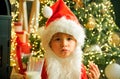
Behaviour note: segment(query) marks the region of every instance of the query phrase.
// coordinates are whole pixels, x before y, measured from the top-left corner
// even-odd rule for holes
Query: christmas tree
[[[105,70],[105,69],[107,65],[112,63],[116,63],[120,64],[120,60],[119,62],[120,56],[120,30],[116,24],[115,23],[115,19],[114,21],[115,15],[114,8],[110,0],[71,0],[64,0],[69,7],[74,13],[76,15],[80,22],[84,27],[86,31],[86,40],[84,48],[83,46],[84,56],[84,61],[83,61],[86,66],[87,66],[89,61],[94,61],[98,66],[100,70],[101,74],[101,79],[106,79]],[[52,1],[54,0],[49,1],[46,0],[42,1],[41,2],[41,11],[45,4],[49,6],[55,2],[56,0]],[[42,12],[40,15],[40,22],[41,26],[44,26],[45,22],[46,22],[46,18],[43,17]]]
[[[105,69],[107,65],[112,63],[114,62],[119,63],[120,47],[120,37],[119,35],[120,31],[117,25],[115,24],[114,19],[114,12],[113,7],[110,1],[108,0],[97,0],[93,1],[84,2],[84,7],[80,8],[77,9],[75,13],[78,17],[83,26],[85,27],[86,31],[87,38],[86,39],[86,43],[83,49],[85,53],[84,57],[85,59],[84,63],[85,62],[86,63],[89,61],[87,60],[92,60],[98,65],[100,69],[102,74],[101,77],[102,79],[105,78]]]

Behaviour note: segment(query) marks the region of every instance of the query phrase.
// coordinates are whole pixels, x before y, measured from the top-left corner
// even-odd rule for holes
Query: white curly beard
[[[70,57],[66,58],[63,58],[57,57],[50,49],[48,53],[47,51],[46,57],[47,65],[47,69],[48,79],[81,79],[81,69],[82,55],[82,50],[79,48],[78,47],[75,51]]]

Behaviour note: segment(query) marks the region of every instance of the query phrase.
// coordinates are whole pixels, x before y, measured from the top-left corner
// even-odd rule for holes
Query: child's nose
[[[64,39],[62,41],[62,46],[66,46],[68,42],[66,41],[68,40]]]

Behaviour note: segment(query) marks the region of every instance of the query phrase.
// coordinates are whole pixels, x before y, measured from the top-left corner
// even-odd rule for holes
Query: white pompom
[[[108,79],[120,79],[120,65],[116,63],[111,64],[107,65],[107,67],[105,69],[105,74]]]
[[[43,9],[43,13],[44,17],[49,18],[52,16],[53,12],[51,8],[47,6],[46,5]]]

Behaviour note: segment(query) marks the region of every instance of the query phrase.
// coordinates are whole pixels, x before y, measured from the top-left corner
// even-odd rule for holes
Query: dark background
[[[114,7],[115,17],[115,21],[119,28],[120,28],[120,0],[111,0],[112,3]]]
[[[11,14],[11,7],[10,9],[11,6],[9,0],[0,0],[0,79],[10,79],[9,76],[10,78],[10,73],[12,68],[10,66],[10,43],[11,41],[10,42],[11,36],[11,20],[12,18],[10,14]]]

